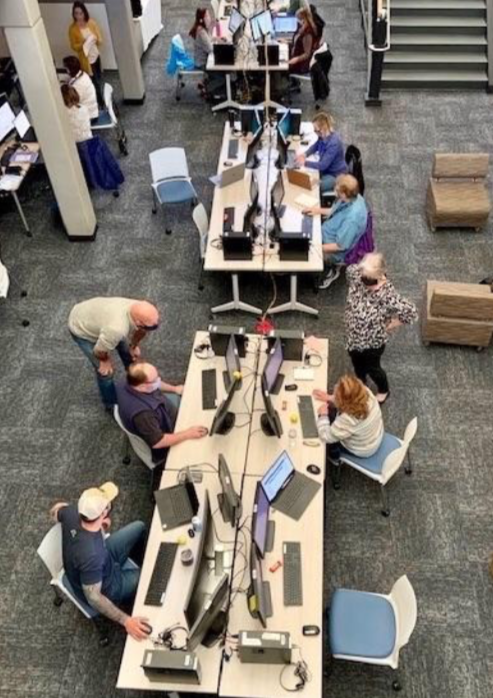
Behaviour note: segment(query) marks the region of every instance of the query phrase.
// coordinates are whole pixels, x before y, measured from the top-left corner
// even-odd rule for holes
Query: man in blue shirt
[[[316,142],[307,149],[304,153],[297,156],[296,161],[298,165],[318,170],[320,174],[320,188],[321,192],[333,191],[336,179],[339,175],[347,173],[347,165],[345,159],[345,152],[341,137],[334,129],[335,125],[331,116],[321,112],[313,120],[314,131],[318,138]],[[312,155],[318,155],[318,160],[307,160]]]
[[[366,229],[368,213],[365,201],[359,193],[358,181],[351,175],[342,175],[337,178],[335,189],[337,199],[331,208],[327,209],[319,207],[314,207],[306,212],[312,215],[327,215],[326,219],[322,225],[322,249],[325,257],[329,263],[329,267],[325,273],[319,288],[326,289],[339,277],[346,253],[355,246]]]
[[[118,488],[113,482],[107,482],[97,488],[91,488],[84,491],[79,499],[77,506],[62,502],[55,504],[50,511],[51,519],[62,524],[62,546],[64,570],[75,594],[81,601],[112,620],[121,624],[134,639],[139,640],[147,638],[149,633],[149,626],[145,618],[129,616],[117,606],[133,601],[137,588],[141,569],[126,564],[131,553],[142,547],[145,539],[146,526],[140,521],[134,521],[106,539],[105,534],[111,524],[109,516],[112,502],[118,494]]]

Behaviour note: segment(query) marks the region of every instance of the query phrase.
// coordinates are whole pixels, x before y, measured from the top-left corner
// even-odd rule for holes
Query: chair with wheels
[[[400,650],[408,643],[417,621],[417,603],[415,593],[408,578],[405,574],[396,581],[389,595],[339,588],[334,591],[328,611],[329,646],[332,658],[375,665],[388,666],[397,670]],[[396,678],[392,685],[395,691],[401,690],[400,682]]]
[[[127,138],[123,127],[118,117],[118,111],[113,99],[113,87],[109,84],[105,82],[103,89],[103,98],[105,103],[106,109],[100,112],[97,120],[91,123],[91,130],[94,132],[109,130],[115,130],[117,140],[120,151],[124,156],[128,155],[127,142]]]
[[[335,489],[340,489],[340,472],[342,463],[346,464],[362,473],[380,484],[382,501],[381,514],[387,518],[390,514],[388,499],[385,487],[389,480],[395,475],[402,465],[407,455],[408,461],[404,471],[409,475],[413,473],[409,450],[410,445],[417,432],[417,420],[415,416],[406,427],[403,440],[386,432],[379,448],[374,455],[366,458],[356,456],[342,448],[339,461],[332,463],[333,469],[333,484]]]
[[[197,229],[199,236],[200,270],[198,284],[198,289],[203,290],[202,278],[203,268],[207,245],[209,225],[207,213],[203,204],[199,203],[193,210],[192,216]]]
[[[51,585],[55,594],[54,605],[58,607],[63,603],[64,598],[68,598],[77,609],[88,619],[92,621],[99,635],[99,643],[101,647],[106,647],[109,643],[107,632],[106,623],[102,624],[100,616],[89,604],[80,600],[77,596],[64,570],[62,550],[62,524],[56,523],[48,532],[38,548],[37,553],[51,574]],[[137,568],[136,564],[130,558],[124,565],[132,568]]]
[[[161,207],[168,205],[190,202],[194,208],[198,203],[197,194],[190,178],[186,156],[184,148],[168,147],[151,152],[149,156],[152,176],[153,211],[156,215],[158,203]],[[171,229],[166,226],[166,234],[171,234]]]
[[[186,84],[186,80],[193,79],[199,83],[205,81],[205,71],[198,68],[191,69],[179,69],[177,73],[175,95],[175,99],[177,102],[181,100],[181,91],[185,88]]]
[[[12,278],[4,264],[0,261],[0,299],[4,299],[7,300],[8,295]],[[26,319],[22,319],[21,323],[23,327],[27,327],[30,325],[30,321]],[[21,290],[20,297],[26,297],[28,292]],[[16,310],[13,314],[17,315]]]

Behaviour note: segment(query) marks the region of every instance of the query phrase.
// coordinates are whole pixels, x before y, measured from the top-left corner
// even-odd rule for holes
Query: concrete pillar
[[[93,240],[96,232],[96,218],[62,98],[44,25],[40,15],[37,0],[0,0],[0,26],[4,27],[8,46],[15,64],[29,109],[30,117],[36,132],[63,221],[70,240]]]
[[[105,0],[113,46],[118,66],[119,75],[125,102],[132,103],[143,103],[145,96],[145,86],[141,64],[135,33],[135,29],[131,7],[130,0]]]

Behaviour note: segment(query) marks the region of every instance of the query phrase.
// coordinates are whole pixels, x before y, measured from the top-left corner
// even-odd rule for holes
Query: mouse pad
[[[296,470],[295,474],[289,483],[281,492],[272,504],[275,509],[296,520],[299,520],[311,502],[321,485],[320,483]]]

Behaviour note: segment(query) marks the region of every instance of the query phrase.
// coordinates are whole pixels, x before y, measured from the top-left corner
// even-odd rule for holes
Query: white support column
[[[118,66],[119,76],[122,87],[125,103],[143,103],[145,96],[145,86],[139,53],[135,33],[135,26],[131,9],[130,0],[105,0],[113,46]]]
[[[94,211],[63,102],[45,29],[37,0],[0,0],[0,26],[4,26],[6,37],[29,109],[29,113],[38,139],[65,227],[70,240],[90,240],[94,238],[97,225]]]

